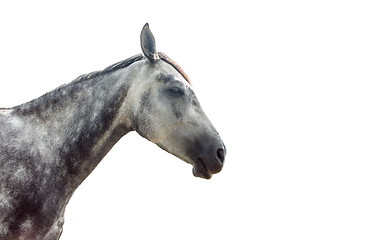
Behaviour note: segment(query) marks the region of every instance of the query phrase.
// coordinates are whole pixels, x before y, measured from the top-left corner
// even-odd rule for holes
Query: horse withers
[[[119,139],[130,131],[135,131],[168,152],[193,165],[193,176],[210,179],[213,174],[220,172],[223,166],[226,153],[225,146],[216,130],[202,110],[186,74],[177,64],[164,54],[157,52],[154,38],[147,23],[142,30],[140,38],[143,53],[110,66],[103,70],[80,76],[69,84],[60,87],[32,101],[12,108],[0,109],[0,239],[59,239],[64,221],[63,217],[66,206],[74,191],[92,171]]]

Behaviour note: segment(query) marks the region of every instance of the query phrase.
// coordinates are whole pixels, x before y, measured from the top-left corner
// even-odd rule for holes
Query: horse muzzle
[[[211,178],[213,174],[219,173],[223,167],[226,154],[226,148],[221,139],[218,138],[217,141],[208,139],[207,138],[201,141],[199,145],[193,146],[196,154],[193,158],[193,174],[195,177],[199,177],[207,179]]]

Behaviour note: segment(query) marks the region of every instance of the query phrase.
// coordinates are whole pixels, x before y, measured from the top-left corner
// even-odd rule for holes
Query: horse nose
[[[218,159],[221,163],[222,164],[224,163],[226,152],[224,147],[220,148],[217,150],[217,155]]]

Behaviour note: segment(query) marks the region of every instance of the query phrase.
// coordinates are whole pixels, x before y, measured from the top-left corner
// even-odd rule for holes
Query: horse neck
[[[43,161],[54,161],[53,166],[58,166],[57,170],[68,183],[72,193],[77,186],[88,176],[106,154],[122,136],[132,130],[119,109],[124,108],[125,100],[129,86],[127,79],[121,74],[117,74],[121,70],[95,77],[77,80],[68,85],[59,88],[29,103],[22,105],[14,110],[23,117],[32,130],[38,145],[44,145],[41,147],[49,150],[40,151],[42,152]]]

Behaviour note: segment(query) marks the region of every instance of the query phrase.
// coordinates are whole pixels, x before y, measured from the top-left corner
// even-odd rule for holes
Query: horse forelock
[[[160,59],[164,61],[169,64],[177,70],[187,82],[191,85],[190,79],[189,78],[182,68],[175,62],[166,55],[164,53],[160,52],[158,54]]]

